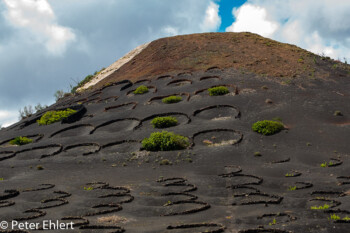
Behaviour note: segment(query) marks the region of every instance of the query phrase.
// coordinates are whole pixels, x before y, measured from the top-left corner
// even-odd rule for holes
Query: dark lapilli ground
[[[49,219],[75,223],[73,232],[233,232],[296,232],[336,232],[343,233],[348,231],[350,222],[345,219],[350,216],[349,209],[350,172],[349,151],[350,113],[349,80],[343,77],[334,77],[333,82],[312,79],[297,84],[279,82],[255,74],[232,68],[214,67],[205,71],[194,71],[177,75],[156,75],[147,80],[118,82],[100,89],[65,98],[41,112],[10,127],[0,131],[0,220],[16,220],[36,222]],[[164,129],[190,138],[190,148],[178,151],[150,152],[141,149],[141,140],[156,131],[149,122],[156,116],[172,116],[178,118],[178,125]],[[75,107],[80,111],[67,122],[58,122],[51,125],[40,126],[35,122],[45,111]],[[251,126],[255,121],[280,118],[286,128],[277,134],[266,136],[253,132]],[[209,96],[207,89],[214,86],[226,86],[231,93],[221,96]],[[9,141],[18,136],[26,136],[33,139],[33,143],[21,146],[10,146]],[[170,95],[182,96],[182,101],[172,104],[164,104],[161,99]],[[141,95],[135,95],[131,92],[141,85],[147,85],[150,91]],[[340,110],[344,116],[333,116],[335,110]],[[326,205],[330,206],[325,209],[312,208]],[[339,216],[337,220],[330,219],[332,214]],[[265,103],[265,99],[271,99],[273,103]],[[256,151],[262,156],[253,156]]]

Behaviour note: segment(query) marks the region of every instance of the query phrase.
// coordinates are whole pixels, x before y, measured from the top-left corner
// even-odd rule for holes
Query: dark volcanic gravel
[[[290,83],[283,85],[267,78],[231,69],[217,69],[206,72],[199,71],[172,77],[153,78],[149,81],[135,83],[124,82],[82,95],[65,98],[47,109],[0,132],[0,220],[40,223],[44,220],[75,222],[74,230],[63,231],[55,230],[45,232],[190,232],[239,232],[243,233],[276,232],[315,232],[349,232],[350,202],[350,163],[349,159],[350,117],[349,77],[340,77],[327,81],[311,79],[297,85]],[[170,115],[178,118],[178,125],[167,130],[189,137],[192,145],[186,150],[163,152],[147,152],[141,149],[141,140],[157,130],[150,125],[151,116]],[[78,114],[69,118],[67,123],[60,122],[41,127],[35,122],[46,110],[78,108]],[[258,120],[270,120],[279,117],[287,129],[271,136],[264,136],[252,131],[251,125]],[[231,92],[224,96],[209,96],[206,88],[225,84]],[[35,142],[22,146],[10,146],[8,141],[18,136],[30,136]],[[164,104],[158,96],[182,95],[183,101],[173,104]],[[150,92],[142,95],[134,95],[131,91],[142,85],[150,86]],[[343,116],[335,116],[334,111],[341,111]],[[328,206],[328,209],[313,209],[320,206]],[[333,213],[341,219],[330,219]],[[321,168],[323,162],[332,165]],[[159,165],[168,160],[169,165]]]

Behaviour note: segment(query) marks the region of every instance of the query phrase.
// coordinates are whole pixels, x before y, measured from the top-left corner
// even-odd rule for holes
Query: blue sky
[[[58,90],[70,91],[70,86],[102,67],[108,66],[137,46],[161,37],[204,32],[237,32],[248,31],[279,41],[293,44],[318,54],[322,53],[335,59],[350,59],[350,1],[345,0],[229,0],[71,0],[1,0],[0,6],[0,125],[6,126],[18,120],[18,110],[28,105],[44,104],[49,105],[54,102],[54,93]]]
[[[226,28],[230,26],[233,23],[234,19],[233,15],[232,14],[232,10],[233,8],[237,8],[244,4],[247,1],[245,0],[222,0],[218,2],[219,6],[219,13],[221,17],[222,21],[222,22],[219,29],[217,30],[220,32],[225,32]]]

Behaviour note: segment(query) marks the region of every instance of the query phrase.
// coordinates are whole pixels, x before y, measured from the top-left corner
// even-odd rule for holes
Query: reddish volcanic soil
[[[96,89],[108,83],[128,79],[132,81],[136,81],[165,73],[175,75],[182,72],[204,71],[216,67],[221,69],[234,67],[241,70],[253,72],[264,76],[276,78],[280,81],[301,78],[326,78],[332,75],[346,75],[349,70],[349,66],[344,70],[339,68],[344,66],[342,63],[331,61],[327,58],[316,55],[292,45],[282,43],[268,39],[252,33],[206,33],[172,37],[159,39],[150,43],[147,48],[114,73],[97,84]]]

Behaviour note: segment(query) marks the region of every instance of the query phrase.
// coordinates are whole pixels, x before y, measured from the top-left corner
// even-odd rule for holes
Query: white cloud
[[[5,6],[7,7],[7,11],[5,13],[6,18],[10,23],[16,27],[20,28],[25,29],[32,34],[37,42],[45,44],[47,50],[51,53],[55,55],[60,55],[64,53],[66,49],[68,43],[75,40],[75,35],[70,28],[61,26],[57,24],[55,14],[47,0],[4,0]],[[26,37],[26,39],[30,39],[32,37]]]
[[[214,31],[215,31],[220,27],[221,23],[221,18],[219,15],[219,5],[214,3],[215,2],[210,2],[209,5],[206,10],[204,20],[200,26],[201,30],[205,32]]]
[[[12,111],[0,110],[0,126],[5,127],[9,126],[18,121],[16,119],[18,116],[18,112],[14,111]]]
[[[305,38],[303,38],[303,34],[304,36],[305,32],[303,32],[302,22],[301,22],[298,20],[294,20],[284,24],[283,28],[282,26],[279,32],[282,38],[288,38],[288,42],[293,44],[297,44],[302,42]]]
[[[249,4],[246,4],[241,7],[237,9],[233,8],[233,14],[237,20],[233,24],[226,29],[227,32],[254,32],[261,35],[266,37],[271,36],[277,29],[279,25],[275,22],[267,20],[267,14],[266,9],[261,7]]]
[[[163,28],[162,31],[166,34],[164,35],[170,36],[174,36],[179,34],[179,30],[178,29],[171,26],[167,26]]]
[[[316,53],[322,53],[335,59],[347,57],[349,61],[350,55],[350,19],[349,15],[350,9],[350,1],[344,0],[286,0],[282,1],[278,0],[247,0],[249,1],[237,9],[233,9],[233,14],[237,20],[225,30],[230,31],[248,31],[280,41],[293,44]]]
[[[111,64],[137,46],[162,37],[183,34],[198,33],[209,29],[201,28],[204,24],[208,8],[214,0],[187,0],[167,1],[151,0],[147,1],[133,0],[121,1],[106,0],[0,0],[0,110],[14,111],[13,118],[15,122],[18,118],[18,110],[28,105],[34,105],[38,103],[49,105],[54,101],[53,93],[59,89],[70,91],[69,85],[81,80],[87,75]],[[6,122],[1,119],[0,124]]]
[[[317,32],[315,32],[313,33],[307,37],[306,37],[304,42],[309,50],[315,53],[319,54],[324,53],[324,55],[336,58],[338,54],[336,50],[331,47],[333,46],[326,46],[324,41]]]

